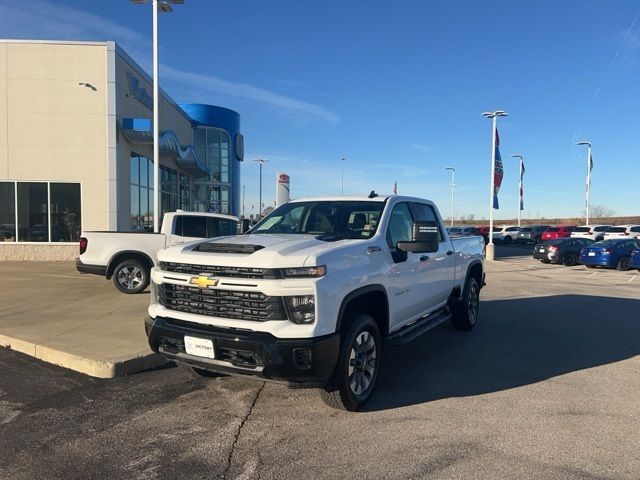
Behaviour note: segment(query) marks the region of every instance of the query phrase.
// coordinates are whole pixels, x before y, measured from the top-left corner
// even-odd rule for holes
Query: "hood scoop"
[[[242,244],[214,243],[205,242],[197,245],[192,251],[211,253],[220,253],[243,254],[251,254],[265,247],[260,245]]]

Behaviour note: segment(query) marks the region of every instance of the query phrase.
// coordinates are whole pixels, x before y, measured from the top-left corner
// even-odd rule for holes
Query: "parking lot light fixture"
[[[262,217],[262,172],[263,164],[268,162],[268,160],[260,158],[253,160],[259,163],[259,202],[258,215],[258,219],[259,221]]]
[[[159,92],[158,29],[158,11],[168,13],[173,11],[171,5],[179,4],[183,4],[185,0],[150,0],[152,4],[153,16],[153,117],[153,170],[154,174],[153,189],[153,226],[155,234],[160,231],[160,208],[159,165],[160,161],[159,154]],[[140,4],[149,3],[149,0],[129,0],[135,4]]]
[[[445,170],[451,171],[452,176],[451,177],[451,224],[452,228],[454,226],[455,210],[455,168],[453,167],[446,167]]]
[[[519,171],[518,194],[518,227],[521,227],[521,215],[522,207],[521,203],[523,192],[523,181],[522,183],[523,175],[523,155],[519,154],[512,154],[511,157],[519,159]]]
[[[589,226],[590,202],[590,195],[591,173],[591,168],[592,164],[591,159],[591,150],[592,146],[589,141],[581,141],[576,143],[576,145],[585,145],[588,147],[587,152],[587,166],[586,189],[586,220],[585,224]]]
[[[497,119],[499,117],[508,116],[507,112],[501,110],[497,110],[492,112],[485,112],[481,115],[492,120],[492,136],[491,159],[490,195],[489,196],[489,242],[486,247],[485,259],[491,261],[495,259],[493,239],[493,200],[494,190],[495,168],[496,139]]]

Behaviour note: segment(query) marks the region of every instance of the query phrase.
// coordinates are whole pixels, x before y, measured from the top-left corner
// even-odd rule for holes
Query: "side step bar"
[[[448,308],[446,307],[440,310],[420,319],[413,323],[389,335],[388,340],[389,344],[397,346],[405,345],[420,336],[436,327],[442,323],[450,319],[451,315]]]

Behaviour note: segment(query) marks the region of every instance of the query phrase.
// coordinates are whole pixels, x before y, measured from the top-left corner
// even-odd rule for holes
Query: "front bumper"
[[[102,276],[106,276],[107,267],[102,265],[94,265],[84,264],[78,257],[76,260],[76,268],[78,272],[83,273],[93,274]]]
[[[320,387],[325,385],[335,369],[340,345],[340,337],[338,333],[319,337],[295,339],[280,339],[268,333],[217,327],[192,323],[165,317],[146,317],[145,328],[151,349],[173,360],[206,370],[226,374],[242,375],[280,382],[299,387]],[[185,352],[184,335],[213,340],[215,359],[191,355]]]

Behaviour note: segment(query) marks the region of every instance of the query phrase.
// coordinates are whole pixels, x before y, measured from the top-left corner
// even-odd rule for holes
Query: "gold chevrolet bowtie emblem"
[[[199,275],[199,276],[191,278],[189,284],[196,285],[200,288],[204,288],[215,287],[219,282],[219,280],[212,277],[208,275]]]

